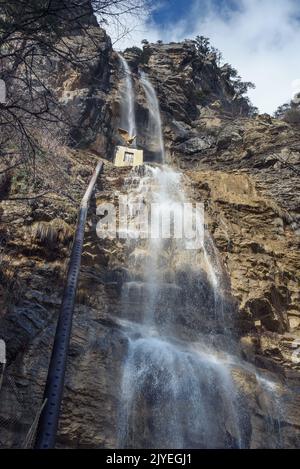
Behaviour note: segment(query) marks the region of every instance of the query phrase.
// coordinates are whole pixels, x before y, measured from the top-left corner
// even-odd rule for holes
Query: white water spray
[[[157,155],[158,162],[165,163],[165,153],[163,136],[162,129],[162,125],[159,104],[155,90],[151,82],[145,73],[141,71],[141,83],[145,92],[146,97],[150,116],[149,123],[149,132],[151,136],[153,145],[154,143],[155,152]]]
[[[124,82],[125,86],[122,95],[121,125],[124,130],[127,130],[130,136],[135,136],[136,134],[135,104],[135,96],[134,89],[133,80],[130,68],[125,58],[120,54],[118,54],[121,63],[125,78]]]
[[[216,285],[215,267],[210,253],[206,248],[211,241],[207,238],[198,249],[187,249],[188,240],[184,238],[159,238],[131,239],[128,243],[128,250],[130,279],[123,284],[122,299],[123,324],[128,340],[128,352],[123,372],[119,435],[119,444],[123,447],[150,447],[187,448],[240,447],[244,445],[239,420],[239,410],[231,372],[222,352],[217,353],[210,342],[216,323],[219,329],[223,329],[223,318],[216,318],[215,289]],[[184,191],[182,175],[168,167],[153,167],[147,165],[137,185],[128,181],[130,203],[135,204],[142,195],[147,207],[154,203],[159,205],[162,218],[169,216],[170,207],[184,203],[187,199]],[[207,339],[199,340],[199,331],[207,331]],[[133,171],[132,178],[136,181],[136,175]]]

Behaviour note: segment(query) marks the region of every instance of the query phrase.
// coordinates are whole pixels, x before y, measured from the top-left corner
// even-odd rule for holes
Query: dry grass
[[[56,218],[48,222],[44,221],[36,222],[32,227],[32,238],[40,244],[44,246],[51,247],[57,247],[57,245],[62,244],[66,245],[72,240],[73,234],[73,228],[63,220],[58,218]]]

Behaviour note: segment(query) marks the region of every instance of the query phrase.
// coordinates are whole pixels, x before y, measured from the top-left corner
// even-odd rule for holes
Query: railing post
[[[72,248],[66,281],[63,294],[52,352],[48,372],[43,401],[46,400],[38,425],[35,449],[47,449],[54,448],[55,444],[61,405],[63,394],[67,357],[72,326],[72,320],[75,302],[78,279],[80,271],[81,259],[84,236],[85,225],[90,198],[97,179],[103,167],[103,163],[99,162],[93,174],[85,194],[81,202],[75,236]]]

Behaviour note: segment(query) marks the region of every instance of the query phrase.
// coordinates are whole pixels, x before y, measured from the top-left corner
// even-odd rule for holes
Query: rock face
[[[145,94],[140,83],[139,76],[140,71],[146,72],[157,91],[161,110],[165,118],[165,141],[177,146],[180,151],[185,149],[189,155],[206,148],[210,148],[213,144],[213,138],[205,131],[201,132],[197,125],[205,118],[213,123],[219,121],[216,117],[218,110],[226,116],[248,115],[250,111],[249,104],[245,98],[237,96],[236,91],[230,78],[226,66],[218,67],[213,56],[209,54],[202,56],[198,53],[195,43],[191,41],[186,41],[182,43],[160,44],[152,44],[144,46],[143,50],[128,49],[124,54],[132,70],[137,96],[136,108],[137,120],[137,142],[144,150],[148,160],[152,160],[153,156],[149,150],[153,138],[149,130],[149,111],[145,102]],[[114,78],[114,91],[111,95],[113,111],[112,120],[113,126],[117,128],[120,104],[120,98],[118,77],[120,77],[119,62],[116,56]]]
[[[132,69],[135,82],[138,144],[146,149],[150,138],[147,128],[148,111],[138,77],[138,68],[145,70],[157,91],[160,103],[168,161],[183,172],[187,192],[192,200],[205,202],[206,222],[219,251],[235,303],[235,326],[241,352],[246,361],[261,371],[261,383],[248,369],[233,369],[233,378],[238,388],[248,396],[251,417],[248,447],[300,447],[299,385],[300,379],[298,353],[300,334],[299,272],[300,268],[299,235],[300,206],[299,201],[300,147],[300,127],[267,116],[249,117],[249,107],[244,99],[237,100],[225,67],[218,67],[212,58],[198,59],[193,42],[147,45],[142,52],[128,51],[126,57]],[[71,139],[78,149],[65,148],[59,155],[63,175],[60,198],[53,186],[59,183],[53,171],[47,197],[24,201],[16,199],[23,183],[22,174],[13,174],[10,180],[1,182],[1,195],[15,200],[1,200],[1,238],[2,242],[0,335],[7,343],[8,362],[1,391],[0,440],[3,447],[31,446],[34,423],[42,404],[42,396],[72,236],[74,232],[78,204],[96,161],[95,152],[111,160],[120,107],[119,95],[120,65],[105,32],[92,23],[97,55],[81,72],[57,61],[55,74],[51,73],[52,85],[64,108],[74,122]],[[114,202],[128,174],[126,169],[117,169],[106,160],[104,174],[101,178],[89,213],[71,345],[62,414],[57,447],[79,448],[116,447],[121,369],[127,345],[119,323],[120,311],[120,286],[126,277],[126,256],[120,241],[101,241],[97,238],[95,208],[100,202]],[[280,426],[280,440],[265,440],[266,421],[277,431]],[[271,382],[276,382],[273,403],[266,391]],[[49,156],[48,167],[53,163]]]
[[[52,59],[40,64],[43,69],[42,76],[57,101],[63,120],[67,125],[62,124],[60,130],[68,141],[69,145],[78,148],[85,148],[89,146],[94,151],[106,155],[110,148],[111,127],[110,122],[110,108],[108,104],[109,93],[112,85],[111,80],[112,69],[111,64],[113,52],[110,38],[103,29],[99,28],[95,16],[87,17],[87,23],[84,30],[74,31],[72,36],[63,37],[57,47],[61,50],[61,54],[68,54],[69,49],[76,58],[76,62],[63,60],[57,55],[53,55]]]

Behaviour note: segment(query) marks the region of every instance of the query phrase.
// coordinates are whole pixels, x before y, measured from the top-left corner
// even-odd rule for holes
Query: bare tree
[[[36,135],[36,128],[43,129],[49,128],[66,129],[70,123],[64,114],[64,109],[59,103],[51,85],[51,71],[61,63],[68,63],[78,71],[99,56],[99,37],[102,33],[97,26],[113,22],[122,23],[122,18],[130,14],[138,15],[140,11],[144,11],[147,0],[8,0],[0,0],[0,79],[4,80],[7,88],[7,98],[5,102],[0,102],[0,144],[1,172],[6,171],[23,162],[34,166],[35,157],[40,148]]]

